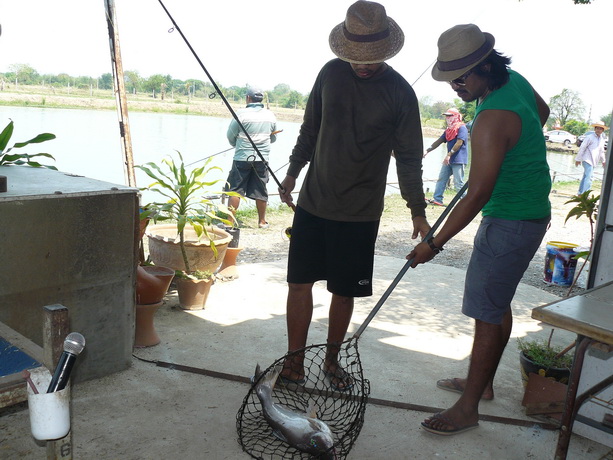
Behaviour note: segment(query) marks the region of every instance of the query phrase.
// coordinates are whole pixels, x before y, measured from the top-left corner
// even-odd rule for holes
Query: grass
[[[560,346],[550,346],[546,340],[529,340],[518,338],[517,342],[519,350],[524,352],[525,355],[536,364],[544,368],[570,368],[572,364],[573,355],[568,353],[561,356],[557,356],[564,349]]]

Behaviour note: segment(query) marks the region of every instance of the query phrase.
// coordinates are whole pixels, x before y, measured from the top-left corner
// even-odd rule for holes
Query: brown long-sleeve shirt
[[[340,221],[372,221],[380,219],[383,209],[387,175],[392,151],[395,158],[401,193],[412,213],[412,217],[425,216],[425,202],[422,179],[422,164],[423,144],[418,105],[414,91],[404,78],[390,67],[369,79],[358,79],[348,63],[335,58],[322,68],[316,80],[308,101],[298,139],[290,157],[289,176],[297,177],[304,166],[310,162],[298,199],[298,205],[310,213],[323,218]]]

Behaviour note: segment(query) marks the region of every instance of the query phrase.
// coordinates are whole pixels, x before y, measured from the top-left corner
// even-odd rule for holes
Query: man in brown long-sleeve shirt
[[[403,32],[387,14],[383,6],[374,2],[358,1],[348,9],[346,20],[333,29],[330,36],[330,48],[339,58],[328,62],[320,71],[309,98],[297,143],[290,157],[290,164],[280,192],[282,201],[293,205],[292,192],[301,169],[310,163],[299,196],[292,228],[287,277],[289,288],[287,304],[288,344],[289,352],[305,347],[313,310],[312,287],[317,280],[327,280],[327,288],[332,294],[329,317],[328,348],[323,370],[335,390],[345,390],[352,385],[351,379],[337,361],[339,346],[344,340],[352,314],[354,297],[372,296],[372,278],[375,242],[384,201],[387,173],[392,152],[394,153],[401,193],[411,211],[413,222],[412,237],[424,236],[430,228],[426,220],[421,167],[423,146],[418,105],[414,91],[404,78],[384,62],[399,52],[404,42]],[[302,354],[298,354],[286,362],[280,377],[282,381],[300,384],[306,380]]]

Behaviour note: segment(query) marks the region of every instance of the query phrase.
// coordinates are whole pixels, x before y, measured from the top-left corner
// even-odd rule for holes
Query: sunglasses
[[[451,85],[454,84],[457,86],[461,86],[462,87],[466,85],[466,79],[473,73],[474,69],[471,69],[461,76],[453,80],[447,82]]]

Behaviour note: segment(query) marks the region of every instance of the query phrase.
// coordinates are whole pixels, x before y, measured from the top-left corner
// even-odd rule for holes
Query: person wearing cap
[[[451,108],[443,114],[446,118],[447,127],[445,131],[426,151],[424,157],[443,143],[447,143],[447,154],[443,161],[431,203],[440,206],[444,206],[444,192],[449,179],[453,174],[454,182],[454,188],[458,193],[464,184],[464,169],[468,159],[468,151],[467,147],[468,137],[468,130],[463,122],[461,113],[456,108]]]
[[[591,189],[594,167],[599,163],[605,166],[606,156],[606,140],[603,135],[604,130],[608,127],[601,121],[598,122],[591,125],[594,127],[594,132],[585,138],[580,147],[575,159],[576,166],[582,165],[584,172],[579,187],[578,196]]]
[[[229,142],[235,149],[232,167],[229,173],[225,190],[236,192],[242,196],[255,200],[258,217],[259,228],[268,228],[269,224],[266,220],[266,211],[268,196],[266,185],[269,179],[269,172],[265,162],[268,162],[271,146],[276,140],[276,118],[273,112],[265,108],[262,102],[263,94],[261,90],[249,87],[247,91],[245,108],[237,111],[237,116],[261,155],[257,153],[249,139],[236,120],[231,121],[227,131],[227,137]],[[234,215],[239,206],[241,197],[237,196],[230,196],[228,204]]]
[[[438,40],[438,58],[432,70],[433,79],[447,82],[463,102],[478,101],[471,131],[471,167],[467,194],[450,213],[447,220],[435,236],[416,246],[406,258],[414,258],[413,267],[430,260],[442,251],[445,244],[472,221],[481,211],[482,220],[474,241],[474,247],[466,274],[462,312],[475,320],[474,342],[467,377],[438,380],[436,387],[462,394],[457,402],[447,410],[429,417],[422,422],[423,429],[436,434],[447,435],[460,433],[478,426],[480,400],[494,398],[492,382],[504,349],[509,339],[513,322],[511,303],[520,280],[543,239],[550,220],[551,208],[549,200],[551,181],[542,129],[549,115],[549,108],[527,80],[509,67],[511,60],[494,49],[494,37],[473,24],[456,25],[443,33]]]
[[[297,142],[291,154],[288,170],[279,190],[282,201],[293,207],[292,193],[301,170],[308,165],[296,206],[290,242],[287,279],[288,283],[287,316],[289,352],[305,347],[313,310],[312,288],[315,281],[326,280],[331,299],[327,340],[328,350],[323,369],[332,388],[346,391],[353,382],[337,360],[340,343],[344,341],[352,314],[355,297],[371,296],[375,241],[383,208],[388,168],[393,150],[401,193],[411,211],[413,228],[411,237],[424,236],[430,228],[425,217],[426,206],[421,174],[423,147],[418,103],[414,91],[404,78],[385,62],[400,51],[404,43],[404,34],[396,22],[386,14],[384,6],[379,3],[359,0],[348,8],[345,21],[334,28],[329,37],[329,45],[337,57],[324,65],[317,77],[309,97]],[[303,355],[298,354],[286,361],[281,374],[281,382],[304,383]]]

